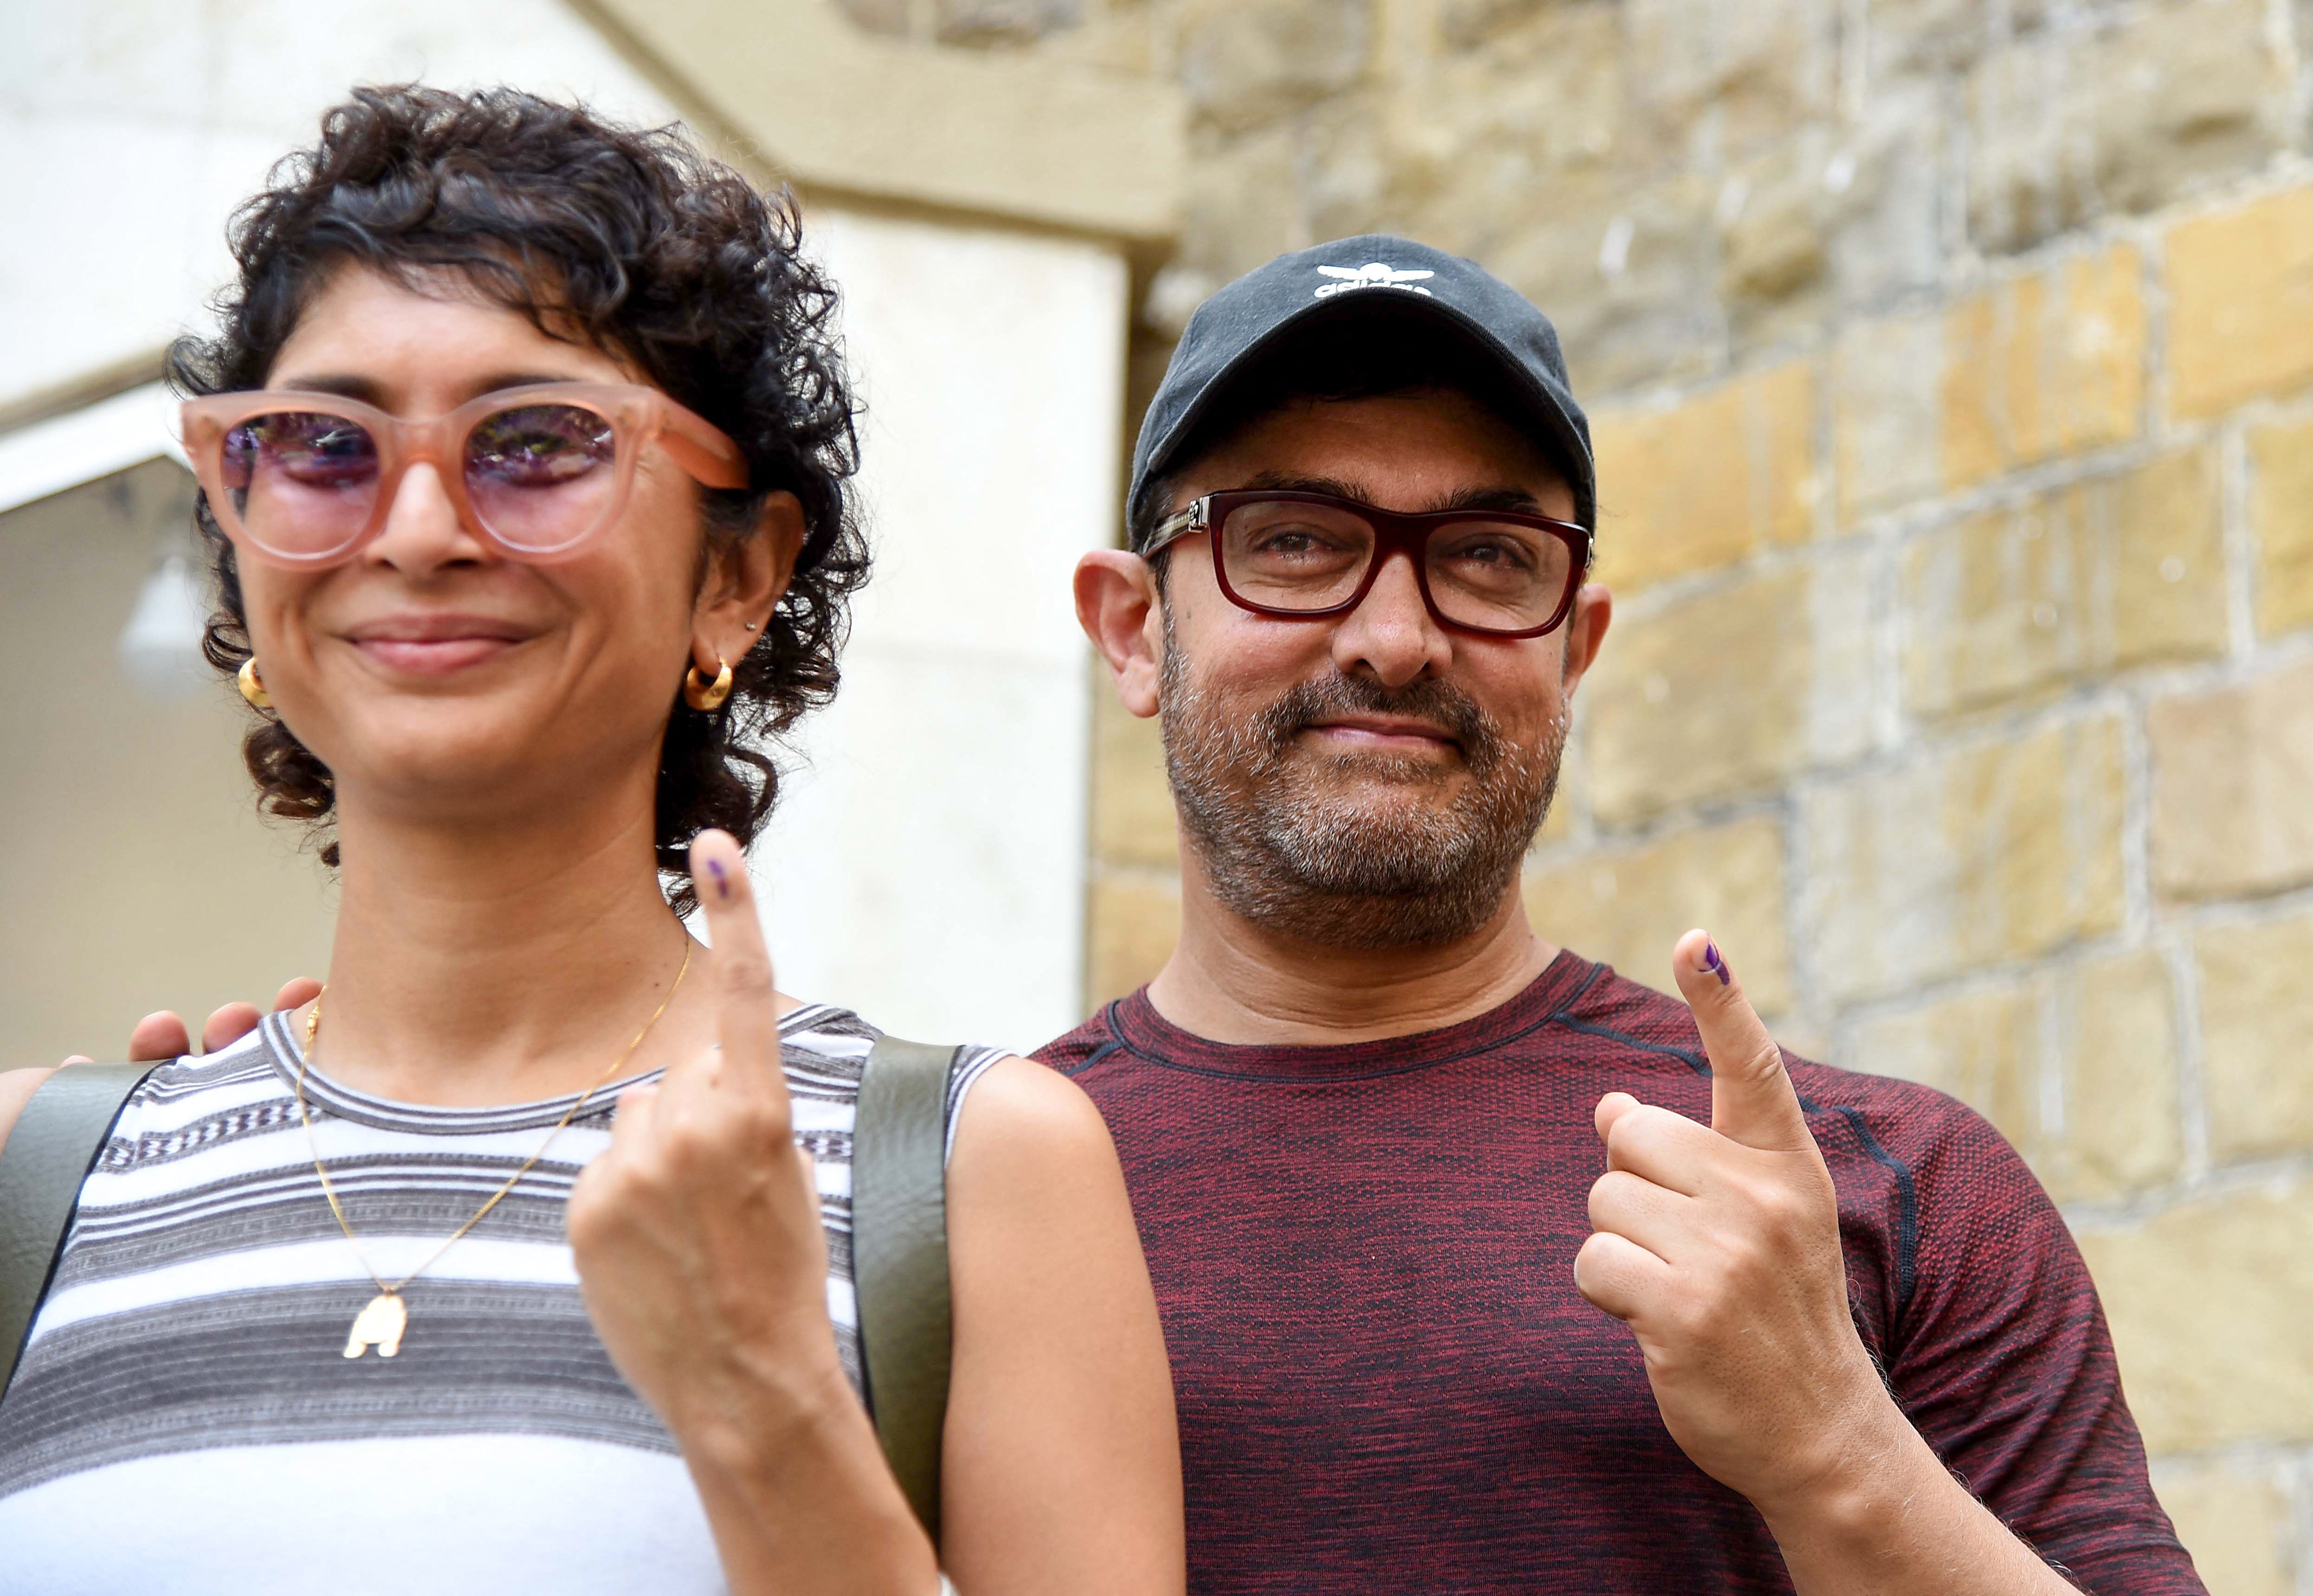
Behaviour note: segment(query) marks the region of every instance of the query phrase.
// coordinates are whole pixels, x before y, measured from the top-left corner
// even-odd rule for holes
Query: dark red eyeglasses
[[[1364,601],[1386,559],[1401,551],[1409,557],[1425,606],[1440,625],[1466,633],[1509,638],[1540,637],[1561,626],[1570,612],[1593,554],[1593,534],[1579,525],[1525,513],[1487,510],[1396,513],[1326,494],[1242,489],[1203,495],[1159,524],[1142,555],[1148,557],[1183,537],[1210,532],[1216,574],[1225,596],[1246,610],[1284,619],[1318,619],[1349,613]]]

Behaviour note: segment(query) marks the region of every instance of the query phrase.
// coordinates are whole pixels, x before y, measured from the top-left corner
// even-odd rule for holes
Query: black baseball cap
[[[1329,365],[1354,351],[1381,323],[1412,329],[1487,373],[1490,401],[1535,429],[1570,475],[1582,526],[1596,531],[1595,471],[1587,418],[1572,394],[1555,328],[1526,298],[1473,262],[1408,239],[1367,233],[1281,256],[1214,293],[1190,318],[1143,421],[1134,452],[1128,504],[1138,505],[1146,485],[1173,466],[1236,390],[1289,340],[1297,348],[1313,330],[1341,340],[1329,349]]]

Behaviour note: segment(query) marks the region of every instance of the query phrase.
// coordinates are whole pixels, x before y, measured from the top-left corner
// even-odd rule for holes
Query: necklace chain
[[[578,1097],[524,1162],[426,1259],[395,1283],[388,1284],[371,1263],[355,1235],[318,1148],[303,1086],[321,1018],[322,995],[318,993],[309,1012],[295,1083],[295,1098],[310,1154],[332,1215],[353,1251],[384,1297],[394,1297],[469,1232],[511,1192],[602,1086],[608,1083],[631,1057],[672,1003],[690,966],[694,945],[686,934],[685,958],[665,998],[607,1070]]]

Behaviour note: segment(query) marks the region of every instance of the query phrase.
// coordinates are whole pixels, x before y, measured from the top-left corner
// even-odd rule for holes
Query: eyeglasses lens
[[[1559,607],[1567,586],[1572,557],[1567,544],[1546,531],[1514,522],[1449,522],[1432,531],[1427,545],[1427,572],[1431,592],[1442,613],[1458,623],[1484,630],[1519,631],[1543,625]]]
[[[1348,601],[1362,583],[1378,542],[1371,524],[1348,508],[1290,501],[1259,501],[1238,505],[1228,513],[1217,543],[1231,588],[1255,606],[1283,611],[1322,611]],[[1475,629],[1510,633],[1544,625],[1560,606],[1569,585],[1574,556],[1566,542],[1540,528],[1481,519],[1440,524],[1429,533],[1424,569],[1433,601],[1447,618]]]
[[[475,513],[498,539],[514,548],[542,552],[566,548],[589,534],[610,511],[616,487],[615,430],[611,419],[587,408],[564,404],[525,405],[496,412],[478,423],[467,437],[463,463],[465,489]]]
[[[380,465],[376,443],[367,430],[350,419],[321,412],[277,412],[252,417],[233,427],[224,437],[222,452],[223,476],[235,518],[257,546],[293,557],[310,557],[337,551],[356,540],[373,515],[379,487]]]
[[[1373,527],[1350,511],[1329,505],[1287,501],[1257,501],[1235,506],[1226,517],[1218,543],[1230,585],[1242,598],[1258,606],[1283,610],[1320,610],[1344,602],[1354,593],[1372,557],[1376,540]]]

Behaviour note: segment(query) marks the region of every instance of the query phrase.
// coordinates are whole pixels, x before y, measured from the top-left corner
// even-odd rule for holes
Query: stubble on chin
[[[1169,636],[1159,696],[1168,775],[1192,848],[1201,857],[1212,891],[1228,911],[1280,934],[1323,945],[1360,949],[1433,946],[1470,937],[1498,912],[1554,794],[1567,729],[1561,715],[1536,746],[1518,747],[1469,695],[1442,681],[1424,680],[1396,690],[1339,673],[1298,685],[1253,713],[1225,704],[1191,680]],[[1313,749],[1299,734],[1324,714],[1358,711],[1419,715],[1446,729],[1458,742],[1461,758],[1446,765],[1368,750]]]

